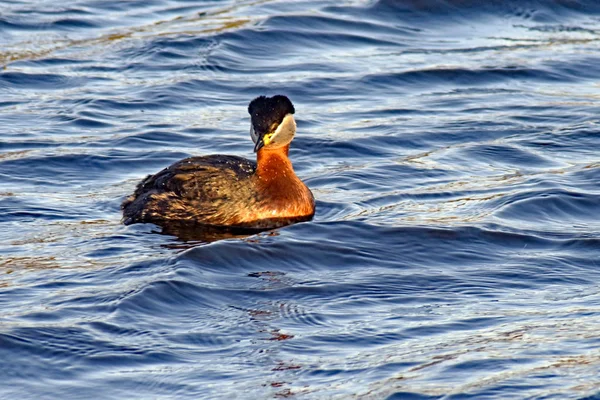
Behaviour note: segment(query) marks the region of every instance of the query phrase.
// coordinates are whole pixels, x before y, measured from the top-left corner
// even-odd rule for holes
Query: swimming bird
[[[255,145],[256,163],[241,157],[229,155],[211,155],[187,158],[177,162],[154,175],[149,175],[139,183],[134,193],[122,203],[123,223],[127,225],[137,223],[151,223],[168,228],[170,224],[189,224],[213,227],[269,229],[312,219],[315,212],[315,201],[312,192],[296,175],[288,155],[290,144],[296,132],[296,124],[294,118],[295,108],[287,96],[277,95],[272,97],[260,96],[251,101],[248,108],[251,120],[250,134]]]

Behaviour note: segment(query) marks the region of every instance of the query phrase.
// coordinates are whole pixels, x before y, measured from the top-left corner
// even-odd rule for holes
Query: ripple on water
[[[0,87],[4,87],[5,89],[20,90],[28,89],[29,90],[60,90],[72,88],[85,85],[86,80],[57,74],[35,74],[16,72],[4,72],[0,74]]]

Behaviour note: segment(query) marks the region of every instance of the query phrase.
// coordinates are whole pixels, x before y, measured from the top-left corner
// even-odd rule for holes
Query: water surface
[[[64,1],[12,0],[0,4],[0,125],[0,399],[40,399],[207,398],[390,399],[578,399],[600,397],[600,102],[600,6],[594,1],[481,2],[472,0],[352,1]],[[296,170],[318,198],[315,220],[251,236],[204,242],[163,235],[152,225],[121,226],[119,204],[141,178],[187,156],[220,153],[253,157],[246,106],[253,96],[286,93],[295,103],[299,131],[290,153]]]

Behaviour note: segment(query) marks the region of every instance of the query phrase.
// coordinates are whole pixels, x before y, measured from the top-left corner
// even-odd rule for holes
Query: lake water
[[[0,2],[0,399],[6,399],[559,399],[600,399],[600,3],[592,0],[516,1],[437,0],[377,1],[197,1],[11,0]],[[253,97],[282,93],[295,103],[298,133],[290,152],[296,171],[317,196],[315,220],[251,236],[203,240],[165,235],[154,225],[121,225],[120,203],[143,177],[187,156],[220,153],[253,157],[246,106]]]

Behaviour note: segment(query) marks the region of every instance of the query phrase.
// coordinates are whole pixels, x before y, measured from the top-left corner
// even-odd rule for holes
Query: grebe
[[[153,223],[166,228],[171,224],[190,224],[229,228],[269,229],[312,219],[315,211],[314,195],[296,175],[288,157],[289,147],[296,131],[296,124],[293,117],[295,110],[293,104],[285,95],[271,97],[260,96],[251,101],[248,108],[251,119],[250,135],[255,144],[254,151],[258,154],[256,163],[240,157],[228,155],[214,155],[186,158],[153,175],[146,177],[137,187],[134,193],[122,203],[123,221],[126,225],[143,222]]]

